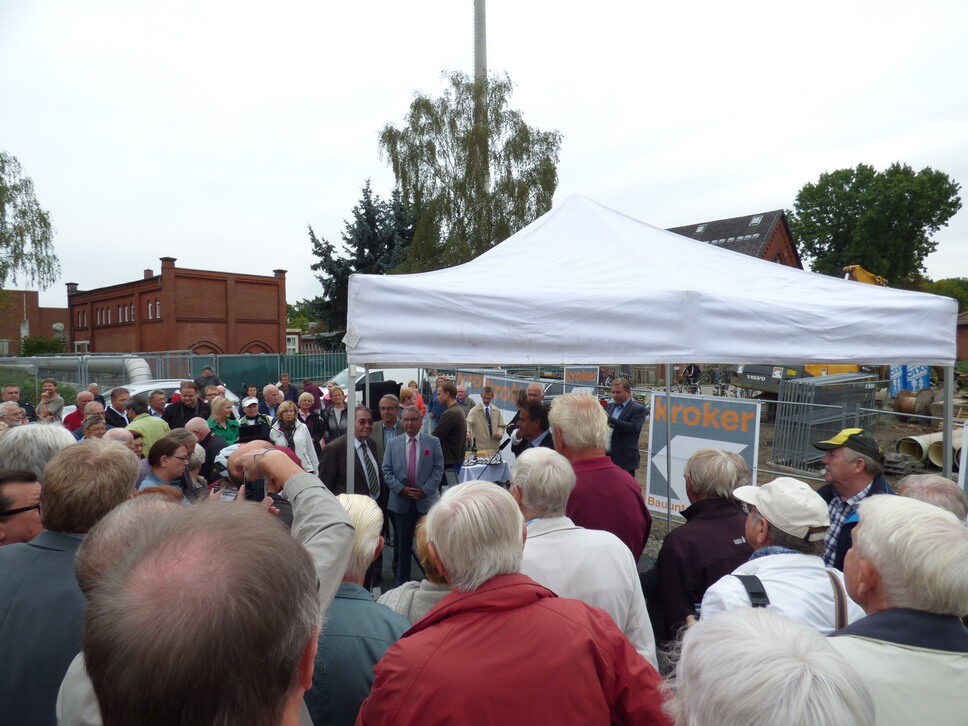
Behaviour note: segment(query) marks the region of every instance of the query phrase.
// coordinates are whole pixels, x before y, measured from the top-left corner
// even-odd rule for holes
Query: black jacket
[[[167,405],[161,418],[167,423],[171,429],[184,427],[187,422],[192,418],[199,417],[207,420],[211,414],[209,405],[199,399],[194,408],[188,408],[180,400]]]
[[[640,461],[639,446],[639,439],[647,414],[646,406],[630,398],[618,419],[611,414],[617,405],[613,402],[607,406],[608,424],[612,429],[611,441],[609,456],[618,467],[628,471],[633,471],[637,469]]]

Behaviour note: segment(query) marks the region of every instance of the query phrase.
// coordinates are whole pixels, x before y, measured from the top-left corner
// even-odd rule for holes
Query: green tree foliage
[[[14,156],[0,151],[0,286],[6,283],[8,277],[16,283],[20,274],[28,284],[38,284],[43,289],[48,288],[60,272],[59,262],[54,253],[52,241],[53,229],[49,213],[41,208],[35,197],[32,179],[24,176],[19,162]]]
[[[21,339],[20,356],[30,356],[62,353],[66,352],[67,347],[64,341],[56,338],[40,335],[25,337]]]
[[[925,280],[918,287],[919,290],[930,293],[950,297],[956,300],[959,306],[959,312],[965,312],[968,308],[968,278],[960,277],[956,278],[947,278],[935,281]]]
[[[838,276],[845,265],[859,264],[869,271],[887,278],[892,285],[901,283],[923,271],[923,259],[938,247],[931,238],[961,207],[960,186],[944,173],[927,167],[917,172],[907,165],[896,163],[881,172],[866,164],[822,174],[816,183],[808,183],[798,193],[789,222],[801,254],[811,259],[812,270]]]
[[[292,328],[298,328],[303,332],[307,331],[310,323],[314,321],[315,311],[313,305],[315,301],[309,300],[301,300],[294,304],[287,304],[287,327]]]
[[[313,254],[320,260],[311,266],[323,288],[323,294],[311,303],[312,313],[332,331],[345,330],[349,275],[357,272],[367,274],[385,274],[402,263],[414,234],[414,224],[412,215],[398,192],[394,192],[388,201],[381,200],[371,189],[368,180],[363,188],[360,200],[352,211],[352,220],[346,222],[341,244],[337,246],[316,235],[310,225],[309,232]]]
[[[449,86],[438,99],[417,93],[401,128],[388,124],[381,133],[380,149],[389,161],[399,187],[418,220],[409,254],[400,271],[419,272],[463,263],[483,253],[549,210],[558,181],[557,167],[562,135],[556,131],[544,132],[527,125],[518,111],[509,108],[513,85],[508,76],[492,76],[485,82],[476,83],[461,72],[447,75]]]

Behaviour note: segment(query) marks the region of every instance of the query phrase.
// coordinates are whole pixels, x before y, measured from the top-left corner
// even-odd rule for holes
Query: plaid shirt
[[[859,502],[870,495],[873,482],[873,480],[866,488],[851,498],[844,500],[835,492],[828,505],[830,524],[825,539],[825,550],[823,556],[825,564],[830,567],[834,566],[839,535],[847,518],[855,511]]]

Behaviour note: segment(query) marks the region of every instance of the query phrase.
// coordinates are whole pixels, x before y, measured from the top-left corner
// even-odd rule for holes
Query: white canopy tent
[[[580,196],[574,196],[475,260],[456,267],[421,274],[381,276],[353,275],[349,282],[347,358],[356,364],[413,366],[511,364],[583,364],[688,362],[797,364],[802,362],[954,365],[957,304],[950,298],[867,285],[783,266],[692,240],[633,219]]]
[[[667,363],[671,362],[799,364],[803,362],[942,365],[949,375],[955,362],[957,304],[950,298],[867,285],[779,265],[677,235],[623,215],[582,196],[571,196],[556,208],[478,258],[456,267],[416,275],[352,275],[349,284],[346,347],[350,365],[433,367],[441,365]],[[950,431],[950,404],[946,408],[946,431]]]

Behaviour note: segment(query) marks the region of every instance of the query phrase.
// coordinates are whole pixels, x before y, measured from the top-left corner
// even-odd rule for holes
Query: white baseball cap
[[[243,409],[247,407],[252,404],[258,404],[258,399],[254,397],[246,397],[242,402],[242,407]]]
[[[806,483],[791,477],[780,477],[761,486],[741,486],[734,490],[733,496],[740,501],[753,505],[766,521],[789,535],[813,542],[824,538],[830,523],[827,503]]]

